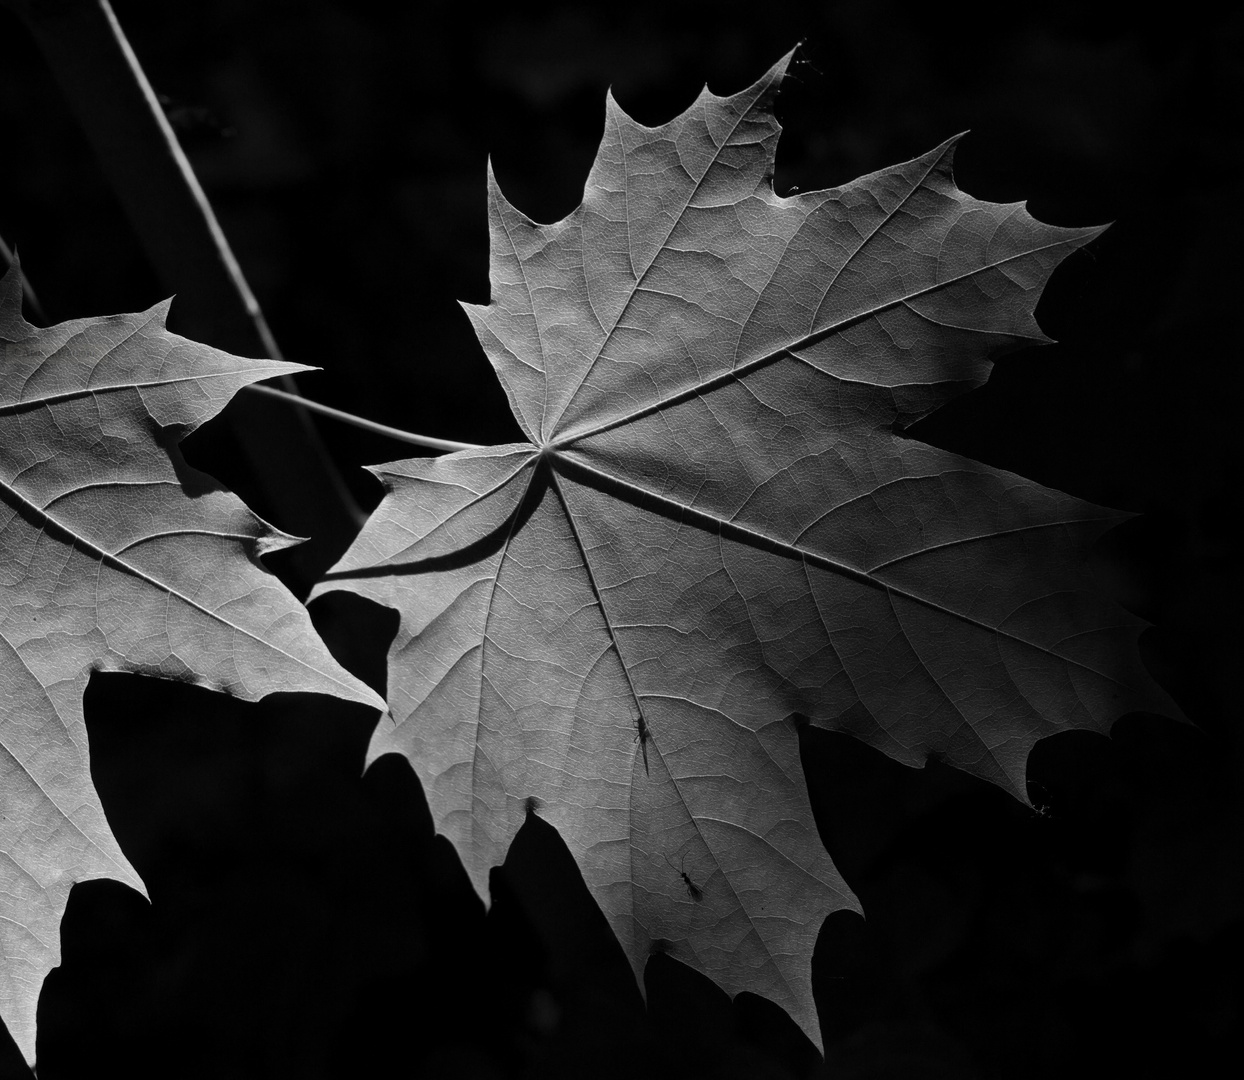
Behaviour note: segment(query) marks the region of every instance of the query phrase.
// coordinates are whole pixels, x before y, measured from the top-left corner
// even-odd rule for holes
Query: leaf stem
[[[285,401],[293,405],[382,436],[423,447],[450,452],[482,448],[478,444],[442,439],[410,432],[373,421],[267,385],[250,384],[247,390]]]
[[[108,0],[0,0],[26,23],[98,155],[103,168],[167,290],[179,295],[178,316],[188,335],[238,355],[281,358],[280,350],[205,194]],[[259,483],[286,529],[314,537],[320,548],[304,546],[296,557],[309,577],[319,577],[316,550],[346,544],[366,519],[325,448],[307,409],[285,415],[256,416],[242,410],[234,418],[231,432],[261,478]],[[271,454],[274,439],[283,453]]]
[[[151,119],[160,135],[190,198],[197,209],[220,264],[246,316],[252,324],[266,355],[273,360],[284,361],[285,357],[274,336],[263,312],[220,225],[212,207],[139,61],[107,0],[98,0],[99,7],[105,18],[116,44],[131,72],[133,79],[147,106]],[[286,396],[299,403],[295,408],[295,414],[310,444],[317,450],[322,470],[336,496],[356,525],[361,525],[366,518],[324,447],[313,422],[301,406],[301,395],[292,376],[286,374],[279,379]]]

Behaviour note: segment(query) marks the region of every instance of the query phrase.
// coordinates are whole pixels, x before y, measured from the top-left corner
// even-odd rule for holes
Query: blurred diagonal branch
[[[186,335],[241,355],[282,357],[258,303],[150,85],[107,0],[0,0],[26,23],[99,158],[105,172],[165,288],[178,295],[177,318]],[[324,446],[309,413],[270,396],[240,394],[226,415],[236,447],[251,465],[282,529],[313,538],[293,553],[294,569],[308,585],[345,549],[364,519]],[[297,394],[291,379],[284,389]]]

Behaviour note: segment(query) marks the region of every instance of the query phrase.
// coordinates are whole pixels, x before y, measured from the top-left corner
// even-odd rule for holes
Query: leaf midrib
[[[548,445],[551,450],[565,449],[580,441],[601,434],[702,395],[739,380],[756,369],[786,356],[815,367],[798,354],[798,350],[814,345],[836,333],[894,308],[1022,258],[1027,258],[1044,251],[1076,243],[1081,237],[1073,236],[1014,254],[877,305],[847,317],[760,356],[677,391],[666,397],[636,409],[624,416],[602,422],[583,431],[566,433]],[[979,329],[978,333],[997,333]]]
[[[140,382],[125,382],[78,388],[60,393],[43,395],[12,402],[0,403],[0,416],[21,413],[37,408],[85,397],[133,389],[138,390],[176,385],[182,383],[200,383],[209,379],[228,378],[235,379],[242,378],[244,382],[254,381],[246,378],[256,371],[269,371],[271,364],[248,369],[239,369]],[[261,378],[270,378],[282,372],[271,371]],[[296,369],[299,365],[285,365],[282,371],[292,367]]]
[[[761,930],[747,905],[743,901],[701,827],[701,818],[693,813],[679,781],[664,763],[664,757],[656,741],[656,735],[644,715],[641,695],[636,690],[607,610],[574,516],[557,479],[555,471],[550,469],[550,483],[555,490],[583,561],[583,566],[611,643],[623,672],[637,711],[644,720],[647,736],[694,830],[700,841],[712,857],[738,908],[746,917],[752,931],[763,945],[775,971],[793,1000],[798,1000],[799,996],[790,984],[765,935]],[[631,881],[633,886],[638,879],[634,871],[634,844],[628,844],[632,868]],[[793,865],[793,861],[783,854],[783,860]],[[633,813],[628,799],[628,816]],[[727,823],[734,827],[743,828],[735,823]],[[662,695],[645,695],[642,697],[658,697]]]
[[[871,573],[739,523],[715,516],[710,512],[678,501],[564,455],[553,455],[556,465],[570,472],[579,471],[593,476],[606,490],[619,489],[659,504],[676,516],[687,516],[722,533],[732,533],[749,545],[781,549],[793,558],[801,558],[813,564],[840,574],[856,582],[926,607],[983,631],[997,635],[1083,670],[1119,686],[1124,685],[1121,681],[1071,657],[1061,655],[1044,646],[1028,640],[1002,628],[993,626],[897,585],[890,584],[873,577]]]
[[[614,321],[567,399],[552,422],[551,429],[555,431],[562,418],[573,405],[625,316],[646,277],[659,258],[687,211],[706,178],[713,169],[725,148],[731,145],[731,141],[745,119],[750,116],[755,103],[768,89],[772,84],[771,80],[748,89],[758,89],[756,95],[738,115],[728,134],[716,148],[710,160],[688,194],[682,207],[674,218],[664,238],[655,248],[651,259],[636,279]],[[628,235],[629,239],[629,186],[624,183],[624,189],[628,211]],[[543,427],[544,415],[542,415],[541,440],[548,441]],[[784,77],[784,72],[778,75],[779,80]]]
[[[160,592],[179,600],[192,610],[240,634],[265,648],[285,657],[301,668],[312,672],[349,691],[351,700],[357,700],[356,694],[349,686],[330,674],[312,666],[284,649],[202,605],[172,586],[160,581],[117,555],[107,551],[91,540],[78,534],[74,529],[29,499],[19,489],[0,479],[0,488],[9,493],[27,512],[50,528],[49,532],[69,538],[70,546],[80,547],[104,565],[133,577]],[[129,544],[127,550],[135,545]]]

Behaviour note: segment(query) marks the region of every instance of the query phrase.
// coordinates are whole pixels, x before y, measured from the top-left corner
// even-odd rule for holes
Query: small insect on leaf
[[[1141,623],[1097,594],[1083,558],[1093,540],[1123,516],[904,435],[911,424],[988,379],[995,356],[1045,340],[1032,311],[1054,266],[1102,230],[1043,225],[1021,206],[973,199],[952,178],[955,140],[842,187],[780,197],[773,189],[777,94],[793,57],[785,56],[751,86],[725,98],[706,90],[683,114],[654,129],[631,120],[611,97],[581,207],[556,224],[540,226],[508,202],[489,173],[490,303],[465,306],[525,438],[504,445],[389,463],[376,471],[389,491],[355,544],[314,595],[343,587],[402,613],[388,672],[392,710],[376,730],[368,754],[402,753],[422,778],[436,828],[453,841],[481,898],[523,822],[522,799],[538,794],[641,979],[652,939],[675,940],[690,963],[731,995],[746,991],[771,997],[820,1046],[809,959],[826,916],[861,907],[821,842],[800,762],[800,725],[853,735],[909,767],[931,754],[1026,799],[1026,756],[1037,740],[1074,726],[1104,731],[1121,713],[1175,708],[1141,668],[1134,644]],[[676,866],[693,907],[653,857],[653,836],[692,858],[692,873]]]
[[[649,735],[645,720],[642,715],[637,718],[637,733],[634,740],[640,745],[646,775],[650,775],[647,748],[647,744]]]
[[[665,860],[676,873],[678,873],[686,887],[689,896],[693,902],[698,903],[703,900],[703,890],[698,886],[695,883],[682,867],[677,867],[669,860],[668,855],[664,855]]]

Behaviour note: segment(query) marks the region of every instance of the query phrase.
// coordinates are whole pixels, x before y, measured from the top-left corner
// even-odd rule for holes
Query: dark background
[[[1003,357],[988,384],[921,424],[921,437],[1092,500],[1140,512],[1094,552],[1103,587],[1154,624],[1140,642],[1146,663],[1197,726],[1130,714],[1106,736],[1070,732],[1037,745],[1028,772],[1036,811],[936,763],[911,771],[844,737],[811,733],[802,748],[822,838],[868,913],[828,919],[813,962],[826,1062],[777,1007],[745,994],[735,1001],[666,957],[649,962],[646,1010],[622,955],[555,832],[533,819],[520,834],[483,910],[448,843],[435,837],[420,787],[405,763],[386,758],[359,778],[372,719],[366,711],[312,696],[274,696],[257,705],[131,676],[94,676],[85,699],[94,778],[119,841],[150,888],[151,903],[112,881],[76,885],[62,926],[63,964],[46,979],[39,1010],[39,1076],[851,1077],[1029,1077],[1207,1072],[1216,1052],[1237,1058],[1244,940],[1242,740],[1231,673],[1240,663],[1241,542],[1230,512],[1239,472],[1241,217],[1244,21],[1210,17],[1194,5],[1137,7],[1125,21],[1068,6],[716,3],[516,6],[506,15],[465,3],[203,0],[182,4],[114,0],[117,13],[179,133],[287,356],[325,369],[300,381],[307,394],[396,427],[487,444],[517,436],[503,397],[456,301],[487,300],[486,155],[514,204],[544,222],[575,207],[601,131],[605,87],[641,122],[660,123],[688,105],[705,80],[718,92],[741,90],[798,40],[805,42],[781,97],[777,189],[827,187],[918,154],[967,127],[956,168],[963,189],[996,202],[1027,198],[1034,215],[1059,225],[1117,224],[1057,272],[1037,315],[1060,344]],[[0,223],[52,320],[142,309],[166,296],[25,28],[0,9]],[[326,598],[311,610],[337,655],[381,689],[394,616],[360,601]],[[229,412],[187,443],[187,455],[281,526],[262,475],[229,449]],[[409,456],[409,448],[327,422],[321,434],[367,508],[380,492],[358,465]],[[305,566],[271,560],[301,596],[311,584]],[[0,1075],[22,1075],[20,1056],[0,1035]]]

